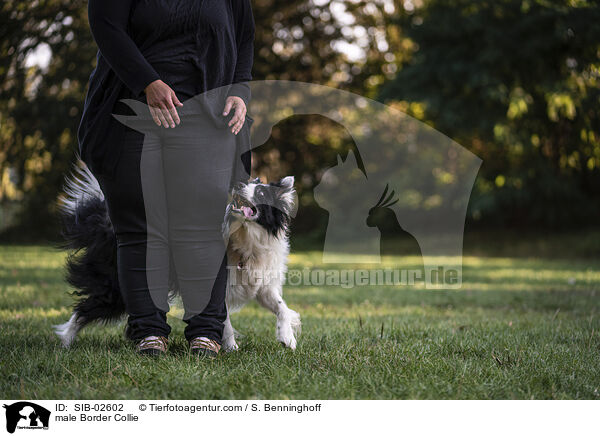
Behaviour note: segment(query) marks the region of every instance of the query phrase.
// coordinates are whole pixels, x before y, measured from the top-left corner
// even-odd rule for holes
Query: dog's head
[[[241,183],[235,186],[231,193],[231,199],[226,212],[224,233],[228,235],[234,232],[237,228],[234,223],[239,225],[258,226],[268,233],[276,237],[286,233],[291,219],[295,214],[297,203],[297,197],[294,188],[294,176],[287,176],[279,181],[267,184],[262,184],[258,178],[246,183]]]

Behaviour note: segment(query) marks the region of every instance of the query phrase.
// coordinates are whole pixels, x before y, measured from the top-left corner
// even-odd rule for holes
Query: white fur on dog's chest
[[[288,227],[296,202],[296,196],[293,188],[294,180],[293,176],[289,176],[276,183],[263,184],[257,179],[249,183],[236,185],[231,194],[232,199],[226,210],[223,226],[223,234],[227,244],[228,272],[226,299],[228,314],[224,324],[222,344],[224,350],[232,351],[238,349],[229,313],[238,311],[247,303],[253,299],[276,316],[276,336],[278,341],[293,351],[297,345],[297,339],[301,329],[300,315],[288,307],[283,298],[282,286],[285,280],[289,250]]]
[[[259,292],[270,290],[281,294],[281,289],[284,279],[284,275],[287,269],[287,257],[289,253],[289,244],[286,235],[282,234],[277,238],[251,224],[244,224],[230,236],[227,252],[228,262],[228,301],[231,311],[235,311],[252,299],[256,297]]]

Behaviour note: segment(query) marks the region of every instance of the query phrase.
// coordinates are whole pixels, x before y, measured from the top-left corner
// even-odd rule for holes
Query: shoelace
[[[190,340],[190,345],[191,349],[198,349],[202,348],[210,350],[216,353],[218,353],[221,347],[217,342],[206,337],[197,337]]]
[[[167,345],[167,338],[162,336],[148,336],[143,339],[138,343],[137,347],[138,351],[145,349],[158,349],[166,353]]]

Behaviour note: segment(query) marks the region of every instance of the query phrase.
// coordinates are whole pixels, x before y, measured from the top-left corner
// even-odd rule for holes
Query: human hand
[[[156,80],[148,85],[145,90],[150,111],[153,119],[158,126],[162,125],[166,128],[173,128],[181,123],[175,106],[184,106],[178,99],[174,91],[165,83],[161,80]]]
[[[232,128],[231,132],[237,135],[241,129],[245,121],[245,116],[247,111],[246,106],[242,98],[235,96],[229,96],[226,100],[226,104],[223,113],[224,116],[227,116],[233,107],[235,109],[235,113],[231,120],[229,121],[228,126]]]

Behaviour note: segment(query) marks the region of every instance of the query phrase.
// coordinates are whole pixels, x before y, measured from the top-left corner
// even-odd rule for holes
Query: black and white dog
[[[238,311],[253,298],[277,316],[276,333],[277,339],[285,346],[295,350],[301,325],[299,314],[288,307],[282,297],[282,289],[289,251],[288,227],[297,205],[293,177],[289,176],[276,183],[262,184],[258,178],[246,184],[239,184],[232,189],[231,200],[226,209],[223,226],[223,238],[227,242],[228,276],[226,300],[229,313]],[[65,347],[69,347],[81,329],[92,322],[106,323],[120,321],[126,314],[118,283],[116,256],[116,240],[103,195],[97,180],[83,163],[79,162],[71,176],[66,179],[64,191],[65,195],[60,204],[64,242],[61,247],[71,251],[67,257],[66,280],[76,289],[72,294],[80,297],[74,306],[73,314],[66,323],[53,326]],[[225,325],[222,341],[223,350],[231,351],[238,349],[230,319],[228,315]],[[176,280],[170,277],[170,302],[178,292]]]

